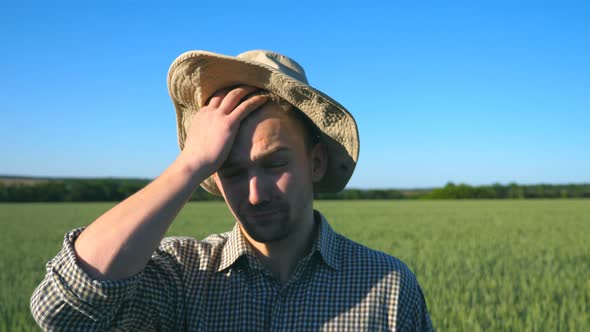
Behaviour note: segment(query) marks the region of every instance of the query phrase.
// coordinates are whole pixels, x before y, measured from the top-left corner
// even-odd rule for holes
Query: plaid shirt
[[[128,279],[113,281],[99,281],[91,279],[77,264],[73,244],[82,229],[78,229],[66,234],[62,251],[47,264],[47,275],[31,297],[31,310],[38,324],[46,331],[178,331],[182,330],[199,331],[431,331],[432,327],[421,289],[411,271],[399,259],[363,246],[335,233],[323,217],[317,212],[320,230],[310,253],[299,262],[288,282],[282,285],[275,281],[268,270],[260,263],[237,224],[231,232],[212,235],[201,241],[184,237],[165,238],[142,272]]]

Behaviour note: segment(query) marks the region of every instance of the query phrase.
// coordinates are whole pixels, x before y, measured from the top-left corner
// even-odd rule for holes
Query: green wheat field
[[[469,201],[319,201],[315,205],[327,218],[336,231],[370,247],[392,254],[405,262],[416,275],[423,288],[433,323],[438,331],[590,331],[590,200],[509,200]],[[65,231],[88,224],[116,203],[53,203],[49,204],[0,204],[0,240],[2,251],[0,255],[0,331],[29,331],[38,329],[29,312],[29,297],[44,275],[45,263],[58,252]],[[211,233],[227,231],[233,226],[232,218],[222,202],[189,203],[182,211],[170,230],[168,235],[182,235],[202,238]]]

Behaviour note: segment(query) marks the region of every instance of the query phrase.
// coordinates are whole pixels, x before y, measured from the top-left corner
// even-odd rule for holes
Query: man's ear
[[[328,151],[327,147],[324,143],[320,141],[313,147],[311,152],[312,170],[312,181],[315,183],[320,181],[324,176],[326,172],[328,164]]]

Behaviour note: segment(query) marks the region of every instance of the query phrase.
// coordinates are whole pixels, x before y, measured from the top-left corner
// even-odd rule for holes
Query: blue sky
[[[166,76],[170,63],[184,51],[200,49],[232,55],[253,49],[270,49],[292,57],[304,67],[311,84],[345,105],[357,119],[361,141],[360,159],[348,187],[367,188],[402,188],[442,186],[448,181],[482,184],[497,182],[544,183],[590,182],[590,2],[544,1],[397,1],[379,2],[363,1],[361,6],[348,2],[256,2],[252,3],[224,1],[222,6],[199,1],[169,4],[162,8],[155,2],[102,2],[94,7],[64,2],[38,3],[26,1],[0,3],[0,174],[82,177],[157,177],[178,155],[174,110],[167,93]]]

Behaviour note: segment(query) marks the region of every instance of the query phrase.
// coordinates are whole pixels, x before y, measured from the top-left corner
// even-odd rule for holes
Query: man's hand
[[[192,116],[192,120],[181,156],[191,169],[210,175],[217,171],[228,157],[241,121],[249,114],[264,104],[268,98],[261,96],[255,96],[240,103],[243,98],[257,90],[254,86],[240,86],[232,89],[223,89],[216,92],[210,100],[209,103]]]

